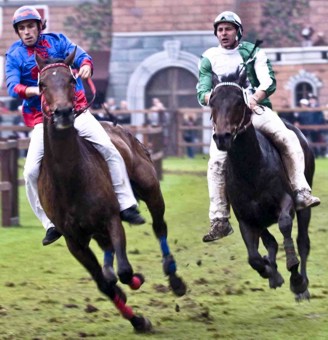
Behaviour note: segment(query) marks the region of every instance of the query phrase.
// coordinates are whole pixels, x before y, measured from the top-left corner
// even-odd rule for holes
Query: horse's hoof
[[[273,276],[269,278],[269,284],[270,288],[275,289],[278,287],[280,287],[284,284],[284,280],[280,273],[277,270]]]
[[[138,290],[145,281],[144,276],[141,274],[137,273],[135,274],[134,274],[131,281],[129,285],[132,290]]]
[[[151,331],[152,329],[152,325],[150,321],[150,320],[141,316],[134,316],[130,321],[134,328],[134,330],[138,333],[146,333]]]
[[[295,294],[295,300],[296,302],[300,302],[306,300],[308,300],[309,302],[310,298],[310,294],[307,288],[306,291],[302,292],[304,293],[299,294]]]
[[[293,273],[290,279],[290,289],[295,295],[296,296],[300,295],[301,296],[307,291],[308,287],[308,280],[304,278],[298,273],[294,274]]]
[[[175,274],[173,274],[169,276],[169,283],[171,288],[175,294],[176,295],[180,297],[184,295],[185,295],[187,289],[186,285],[182,279]]]

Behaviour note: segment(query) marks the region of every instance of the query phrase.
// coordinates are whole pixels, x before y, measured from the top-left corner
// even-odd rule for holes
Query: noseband
[[[250,118],[249,121],[245,123],[246,113],[246,111],[248,107],[248,97],[247,90],[243,88],[239,85],[237,83],[231,82],[222,82],[218,84],[214,88],[213,92],[218,88],[224,86],[232,86],[236,87],[240,90],[242,91],[243,96],[245,104],[243,115],[240,122],[237,126],[232,133],[233,139],[234,139],[240,134],[245,132],[251,125],[252,123]]]
[[[91,78],[88,78],[87,81],[93,95],[92,99],[91,100],[86,106],[76,110],[75,105],[76,107],[76,103],[74,101],[74,105],[73,112],[75,116],[76,117],[85,111],[90,107],[94,100],[96,95],[96,91],[95,86]],[[75,80],[77,78],[76,77],[73,72],[73,71],[70,66],[69,66],[64,63],[53,63],[46,66],[39,71],[38,79],[39,77],[38,83],[40,82],[42,74],[47,70],[54,68],[58,68],[61,67],[69,70],[69,71]],[[43,113],[46,118],[50,118],[53,116],[54,112],[55,111],[51,111],[48,104],[45,100],[43,94],[43,90],[41,93],[41,101],[42,109]],[[55,76],[56,72],[56,71],[52,72]]]

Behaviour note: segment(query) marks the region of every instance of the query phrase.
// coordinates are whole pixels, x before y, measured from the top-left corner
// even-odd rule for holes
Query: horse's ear
[[[215,87],[220,81],[217,75],[217,73],[216,75],[213,71],[212,74],[212,87],[215,88]]]
[[[42,70],[46,63],[46,60],[44,59],[35,51],[34,54],[37,66],[39,70]]]
[[[69,66],[73,64],[74,61],[77,48],[77,47],[76,45],[74,51],[65,58],[64,63]]]
[[[247,87],[246,84],[247,75],[246,71],[246,67],[242,67],[240,71],[239,69],[240,74],[239,72],[238,82],[240,86],[244,88]]]

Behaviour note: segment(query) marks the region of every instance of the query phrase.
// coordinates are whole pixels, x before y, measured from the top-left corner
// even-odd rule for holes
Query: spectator
[[[306,109],[312,108],[314,110],[310,110],[298,112],[297,116],[296,125],[318,125],[325,124],[325,120],[323,112],[315,109],[319,106],[318,100],[316,96],[312,94],[309,94],[309,99],[304,98],[300,100],[300,107]],[[323,132],[319,131],[302,129],[302,131],[310,143],[319,143],[325,141],[325,136]],[[320,156],[324,156],[326,153],[326,148],[319,146],[311,146],[314,152],[316,157]]]
[[[310,93],[309,96],[309,107],[313,109],[314,110],[307,113],[310,115],[310,125],[321,125],[325,124],[325,119],[323,111],[317,109],[321,106],[320,105],[318,99],[314,94]],[[322,143],[326,141],[326,133],[323,131],[317,130],[319,131],[311,131],[311,136],[312,142],[317,143]],[[315,145],[314,150],[316,156],[325,156],[326,154],[326,147],[322,146],[316,146]]]
[[[123,125],[126,124],[131,124],[131,114],[128,113],[129,109],[128,108],[128,104],[126,100],[121,100],[119,110],[120,111],[117,115],[116,113],[116,118],[118,123]]]
[[[162,116],[164,115],[166,109],[162,102],[161,102],[159,98],[154,97],[152,100],[152,105],[150,109],[153,112],[148,113],[147,116],[147,124],[154,126],[158,126],[163,120]]]
[[[0,101],[0,114],[4,114],[9,113],[9,109],[8,109],[3,101]],[[2,118],[0,115],[1,119],[2,121]]]
[[[95,114],[94,113],[95,118],[99,121],[110,121],[114,123],[115,125],[117,124],[117,120],[115,114],[114,116],[114,111],[118,109],[115,103],[115,99],[113,98],[108,98],[108,100],[102,104],[102,106],[105,112],[99,112]]]
[[[309,27],[304,27],[301,33],[301,34],[303,38],[302,46],[305,47],[311,47],[312,45],[312,39],[311,41],[314,31],[312,27],[308,26]]]
[[[104,104],[108,110],[112,113],[114,113],[112,112],[118,109],[118,106],[116,104],[115,98],[111,97],[109,98],[108,98],[106,102]]]
[[[327,44],[327,40],[326,42],[325,36],[323,32],[318,32],[316,38],[313,43],[313,46],[326,46]]]
[[[281,109],[283,110],[279,110],[279,114],[280,118],[281,118],[291,123],[292,124],[294,124],[296,119],[295,118],[294,112],[290,111],[290,107],[286,98],[283,98],[281,104]],[[284,111],[285,110],[287,111]]]
[[[183,130],[183,138],[185,142],[190,143],[194,143],[195,139],[195,134],[196,130],[192,129],[185,129],[187,130]],[[184,117],[184,121],[183,125],[185,126],[194,127],[195,125],[195,120],[193,116],[192,115],[188,115]],[[193,146],[188,146],[186,147],[187,155],[190,158],[194,158],[195,155],[194,148]]]

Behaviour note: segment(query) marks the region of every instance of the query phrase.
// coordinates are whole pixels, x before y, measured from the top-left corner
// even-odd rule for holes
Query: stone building
[[[150,107],[152,97],[159,97],[167,108],[174,109],[181,107],[199,107],[195,97],[195,87],[198,75],[197,66],[199,58],[203,51],[218,43],[212,32],[212,23],[217,14],[224,10],[232,10],[239,14],[243,22],[245,36],[252,30],[259,30],[259,24],[262,17],[262,0],[203,0],[202,2],[190,0],[112,0],[113,32],[110,64],[105,66],[104,58],[100,57],[95,63],[95,71],[102,80],[107,79],[108,85],[105,90],[102,82],[101,90],[106,92],[106,97],[115,97],[118,101],[127,98],[130,109],[142,109]],[[280,48],[269,48],[265,49],[273,64],[277,79],[278,87],[276,92],[272,97],[274,107],[279,107],[282,100],[286,97],[290,106],[295,106],[300,98],[310,92],[316,94],[323,105],[328,104],[328,65],[328,47],[324,45],[304,47],[299,46]],[[66,17],[73,14],[76,8],[82,1],[59,0],[55,1],[34,1],[0,0],[0,97],[6,97],[6,90],[4,84],[3,64],[5,51],[17,37],[11,28],[11,18],[15,8],[26,4],[33,5],[42,10],[48,21],[48,30],[70,34],[63,24]],[[305,18],[300,18],[305,27],[312,26],[316,33],[322,33],[321,37],[328,36],[328,28],[326,21],[328,10],[324,0],[309,0],[309,9]],[[73,39],[77,43],[88,50],[84,40]],[[96,4],[98,0],[88,1]]]
[[[113,0],[113,38],[111,55],[109,95],[118,98],[127,97],[131,108],[136,109],[149,108],[153,96],[159,97],[167,107],[174,109],[180,107],[197,107],[195,96],[195,89],[198,73],[197,66],[199,58],[203,51],[218,43],[212,32],[212,23],[217,14],[227,9],[237,12],[242,19],[245,35],[251,30],[260,30],[259,24],[262,16],[262,0],[227,0],[221,1],[205,0],[201,3],[189,0],[181,0],[125,1]],[[327,46],[306,47],[295,46],[283,48],[269,48],[265,49],[273,64],[277,79],[278,87],[276,92],[272,97],[273,107],[281,107],[280,103],[286,98],[289,106],[297,106],[298,100],[309,93],[314,93],[319,97],[322,104],[328,104],[328,71]],[[328,28],[325,23],[328,13],[324,1],[314,0],[309,0],[309,9],[304,22],[304,27],[310,26],[314,27],[315,31],[327,36]]]

